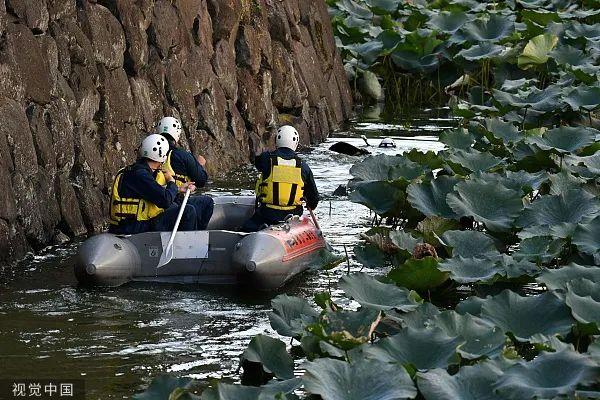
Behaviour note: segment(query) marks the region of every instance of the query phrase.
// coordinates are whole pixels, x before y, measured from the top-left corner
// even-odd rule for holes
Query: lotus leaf
[[[293,297],[285,295],[280,295],[271,301],[273,311],[269,313],[269,318],[272,328],[282,336],[293,337],[300,336],[304,331],[304,325],[311,323],[317,318],[319,314],[316,310],[312,308],[306,300],[298,297]]]
[[[586,224],[579,224],[574,232],[572,240],[580,251],[593,255],[600,253],[600,216],[595,218]]]
[[[202,400],[285,400],[295,398],[285,396],[297,389],[302,383],[301,379],[297,378],[287,380],[271,382],[261,387],[235,385],[219,383],[216,389],[212,389],[205,390],[202,394]]]
[[[400,266],[395,267],[388,273],[388,277],[397,285],[411,290],[422,291],[432,289],[441,285],[448,279],[448,274],[438,269],[438,261],[432,257],[427,257],[418,260],[412,259],[408,260]]]
[[[389,233],[389,237],[393,244],[401,250],[403,250],[411,255],[415,247],[418,243],[422,243],[421,239],[414,238],[410,233],[403,231],[392,231]]]
[[[569,37],[575,39],[584,38],[590,41],[600,41],[600,33],[596,25],[592,25],[584,24],[577,22],[572,22],[570,27],[566,29],[565,34]]]
[[[504,51],[505,47],[489,42],[481,42],[483,43],[476,44],[467,49],[463,49],[456,55],[465,59],[469,61],[475,61],[491,59],[500,54]]]
[[[400,216],[406,205],[405,190],[409,182],[399,182],[373,181],[358,184],[350,194],[349,199],[353,202],[365,205],[377,214],[383,216]]]
[[[567,156],[564,158],[564,162],[570,165],[575,166],[582,164],[593,174],[598,175],[600,174],[600,152],[596,152],[596,153],[590,156],[581,157],[573,156]]]
[[[558,63],[567,65],[578,66],[585,62],[585,53],[581,50],[575,47],[567,45],[560,45],[550,53],[551,57],[555,59]]]
[[[383,339],[373,345],[366,347],[364,350],[367,354],[381,361],[401,364],[405,366],[411,366],[419,370],[426,370],[434,368],[445,368],[451,364],[455,364],[459,361],[456,351],[457,347],[465,342],[461,338],[449,336],[439,328],[414,329],[409,327],[397,334]]]
[[[540,283],[545,284],[548,289],[553,291],[560,290],[566,290],[567,283],[578,278],[584,278],[596,283],[600,283],[600,268],[593,266],[585,266],[572,263],[557,269],[546,269],[536,280]]]
[[[523,78],[514,80],[508,79],[504,80],[500,89],[503,91],[512,92],[516,90],[537,82],[537,79],[532,79]],[[499,119],[492,119],[498,121],[502,123],[506,123]],[[488,130],[493,131],[488,128]],[[508,123],[511,125],[513,124]]]
[[[427,25],[438,31],[445,33],[454,33],[459,29],[467,22],[472,18],[467,13],[463,12],[448,12],[444,11],[434,15],[428,20]]]
[[[558,36],[551,34],[543,34],[535,37],[530,40],[525,47],[522,53],[518,58],[518,66],[525,69],[526,68],[537,65],[544,64],[548,61],[550,54],[549,54],[554,48],[558,42]]]
[[[533,263],[526,260],[518,260],[510,256],[503,254],[501,258],[497,262],[503,272],[503,275],[508,279],[514,279],[519,278],[524,276],[531,277],[535,277],[540,273],[540,269]]]
[[[420,211],[425,215],[431,217],[438,216],[450,219],[458,218],[456,214],[448,205],[446,201],[446,196],[454,191],[454,186],[459,182],[459,178],[442,175],[428,182],[418,183],[414,182],[409,185],[407,189],[407,200],[414,208]]]
[[[439,59],[437,54],[433,54],[422,56],[411,51],[396,50],[392,53],[391,57],[394,63],[399,67],[407,71],[430,72],[436,70],[439,65]]]
[[[486,119],[486,127],[489,132],[497,138],[502,140],[505,142],[509,142],[513,143],[521,140],[525,137],[519,131],[515,125],[509,122],[508,122],[496,118],[492,119]]]
[[[549,262],[558,256],[558,255],[562,249],[562,241],[553,239],[549,236],[536,236],[524,239],[520,242],[517,251],[513,252],[513,257],[517,260],[521,261],[524,260],[528,260],[536,262]],[[543,227],[538,227],[540,232],[546,232],[549,230],[547,226],[541,226]]]
[[[306,362],[303,366],[306,371],[303,377],[304,386],[307,392],[318,395],[325,400],[396,400],[414,398],[417,392],[410,377],[404,368],[376,360],[369,360],[361,358],[350,363],[333,359],[318,359],[313,362]]]
[[[367,157],[362,161],[352,166],[350,172],[356,181],[390,181],[402,178],[409,180],[417,178],[424,172],[423,168],[418,164],[413,162],[402,156],[377,155]]]
[[[595,87],[585,86],[579,86],[571,91],[565,98],[565,102],[575,111],[579,111],[581,109],[588,111],[591,111],[597,108],[600,104],[600,87],[594,86]]]
[[[370,9],[377,11],[377,13],[382,14],[392,13],[396,11],[398,7],[402,0],[364,0],[369,5]]]
[[[600,368],[593,362],[589,356],[568,350],[564,350],[556,353],[543,353],[532,361],[527,363],[519,363],[507,369],[494,386],[499,393],[511,399],[553,398],[565,395],[572,395],[578,385],[584,385],[596,382],[600,376]]]
[[[544,150],[553,150],[562,153],[571,153],[583,148],[593,143],[594,143],[597,131],[588,128],[580,127],[560,127],[548,131],[541,137],[535,136],[529,137],[529,142],[535,144]]]
[[[422,235],[424,242],[437,246],[441,245],[438,239],[445,231],[459,229],[460,225],[457,221],[435,216],[431,217],[427,217],[418,223],[417,227],[417,231]]]
[[[496,184],[475,180],[466,181],[458,183],[455,187],[457,194],[452,193],[448,194],[447,199],[448,205],[460,216],[472,216],[478,221],[485,223],[486,227],[493,231],[509,230],[514,220],[519,214],[523,207],[522,200],[518,192]]]
[[[431,150],[424,153],[416,149],[412,149],[410,152],[404,153],[404,156],[410,160],[419,164],[426,169],[433,170],[438,169],[443,167],[444,162],[440,156],[432,151]]]
[[[449,336],[456,336],[463,339],[465,343],[459,346],[457,350],[461,357],[468,359],[476,359],[484,356],[491,357],[495,356],[501,352],[505,342],[506,338],[502,330],[487,321],[469,314],[462,315],[454,311],[449,310],[441,313],[433,318],[430,324],[440,328]]]
[[[560,100],[562,96],[562,89],[557,86],[550,86],[543,90],[532,88],[526,93],[517,95],[493,89],[493,95],[494,99],[504,106],[511,106],[517,108],[530,108],[542,112],[548,112],[553,111],[560,106]]]
[[[533,336],[540,334],[547,335],[552,335],[556,334],[565,335],[570,332],[573,322],[570,311],[564,302],[551,293],[545,293],[533,296],[523,297],[509,290],[505,290],[498,295],[486,298],[482,303],[480,317],[490,321],[505,331],[512,334],[518,341],[527,342],[531,340]]]
[[[595,324],[597,330],[600,325],[600,283],[594,282],[587,279],[577,279],[566,283],[567,290],[565,298],[566,304],[571,308],[572,314],[576,320],[584,324]]]
[[[467,230],[465,231],[455,230],[444,232],[442,237],[444,245],[452,248],[452,256],[471,257],[498,254],[498,251],[492,238],[486,234],[481,232]]]
[[[248,361],[262,364],[263,369],[268,373],[272,373],[277,377],[283,379],[289,379],[293,378],[294,365],[292,357],[287,353],[285,344],[280,340],[259,334],[253,338],[241,358]]]
[[[474,316],[480,316],[482,307],[486,300],[482,298],[474,296],[472,296],[462,301],[457,305],[455,310],[460,314],[470,314]]]
[[[527,194],[537,190],[548,180],[548,174],[545,172],[529,173],[523,170],[514,172],[512,171],[507,171],[502,174],[480,172],[472,174],[471,178],[487,182],[494,182],[507,188],[512,189],[523,194]]]
[[[457,149],[450,153],[448,158],[451,166],[456,173],[461,173],[465,168],[470,171],[486,171],[498,166],[503,163],[502,160],[487,152],[480,152],[474,149],[470,149],[470,151],[465,151]],[[466,173],[462,174],[466,176]]]
[[[421,329],[426,328],[431,320],[435,317],[441,313],[436,306],[428,302],[424,302],[414,311],[397,315],[390,315],[388,316],[400,322],[403,328],[410,327],[416,329]]]
[[[460,256],[456,256],[439,264],[439,270],[449,272],[450,278],[456,282],[461,283],[488,282],[494,281],[496,277],[501,274],[502,270],[494,261],[487,258],[476,258],[474,257],[464,258]]]
[[[136,400],[146,400],[165,399],[169,399],[172,392],[179,388],[188,388],[194,381],[190,378],[184,377],[178,378],[166,375],[164,375],[154,378],[148,388],[142,393],[134,395],[132,398]]]
[[[482,42],[489,41],[496,42],[506,38],[514,31],[514,17],[509,17],[496,14],[492,14],[486,19],[480,18],[474,21],[465,24],[462,30],[467,38],[469,40],[473,42]]]
[[[445,369],[434,369],[425,373],[420,373],[416,376],[419,389],[426,400],[503,400],[503,398],[493,391],[493,387],[503,372],[497,366],[490,362],[485,362],[472,366],[466,366],[461,368],[455,375],[450,375]]]
[[[385,310],[396,309],[406,312],[414,310],[418,307],[419,303],[415,300],[415,296],[407,290],[396,286],[397,285],[383,283],[370,276],[362,273],[341,277],[340,286],[347,296],[352,298],[363,306],[385,311]]]
[[[550,175],[551,186],[550,189],[550,194],[554,195],[558,195],[561,193],[580,188],[586,181],[586,180],[573,176],[569,171],[563,170],[556,174]]]
[[[358,262],[365,266],[369,268],[379,268],[385,265],[387,261],[386,254],[382,250],[377,247],[373,245],[368,245],[364,246],[355,246],[353,249],[354,254]]]
[[[475,142],[475,138],[467,130],[462,128],[442,132],[439,136],[439,141],[444,144],[451,148],[461,149],[464,150],[469,150]]]
[[[517,225],[522,227],[535,226],[548,226],[557,225],[563,223],[578,223],[587,217],[592,217],[600,212],[600,202],[591,194],[581,189],[575,189],[555,195],[550,195],[542,196],[538,199],[525,207],[517,221]]]
[[[365,6],[356,1],[352,0],[341,0],[336,3],[337,8],[356,18],[363,19],[370,19],[373,17],[373,13]]]
[[[316,336],[329,342],[339,348],[345,350],[349,350],[359,345],[367,342],[371,337],[372,333],[379,322],[381,318],[381,312],[377,310],[369,308],[364,308],[357,311],[330,311],[325,313],[321,318],[320,322],[309,326],[308,330]]]

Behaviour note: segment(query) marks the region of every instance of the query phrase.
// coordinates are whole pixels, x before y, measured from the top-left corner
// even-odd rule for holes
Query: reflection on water
[[[233,288],[220,288],[138,284],[110,289],[93,290],[78,288],[73,273],[73,256],[78,244],[49,248],[41,255],[27,259],[15,267],[0,268],[0,379],[35,378],[85,378],[89,399],[128,398],[134,392],[144,387],[153,376],[166,372],[193,377],[200,380],[225,377],[236,382],[239,356],[252,337],[259,333],[274,334],[268,323],[271,295],[239,291]],[[373,146],[367,148],[373,153],[395,154],[416,148],[424,151],[442,149],[435,136],[441,129],[453,126],[453,121],[435,112],[415,117],[412,121],[401,121],[397,124],[381,123],[365,119],[351,124],[348,129],[303,154],[312,168],[323,199],[316,213],[326,237],[336,250],[343,254],[345,245],[350,254],[358,236],[370,222],[369,210],[348,201],[346,197],[332,197],[333,190],[348,182],[350,166],[361,158],[332,153],[328,149],[332,143],[343,140],[358,146],[367,146],[359,135],[366,135]],[[335,298],[339,296],[335,283],[346,270],[346,264],[329,273],[312,273],[302,276],[284,290],[288,294],[311,298],[316,292],[331,289]],[[211,194],[216,195],[227,193],[250,194],[255,175],[249,167],[211,185]],[[396,138],[397,149],[375,148],[382,136]],[[353,262],[350,269],[361,269]]]

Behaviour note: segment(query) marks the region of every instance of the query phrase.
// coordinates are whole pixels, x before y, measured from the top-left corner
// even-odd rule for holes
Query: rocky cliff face
[[[61,233],[71,236],[97,232],[105,226],[108,192],[114,173],[122,166],[134,160],[136,146],[162,115],[180,116],[185,128],[184,145],[208,159],[210,173],[216,174],[247,161],[250,154],[271,143],[272,128],[281,123],[293,123],[301,133],[304,143],[319,141],[348,117],[351,109],[351,98],[343,69],[336,51],[325,2],[317,0],[0,0],[0,164],[5,178],[0,197],[0,261],[10,260],[51,243]]]

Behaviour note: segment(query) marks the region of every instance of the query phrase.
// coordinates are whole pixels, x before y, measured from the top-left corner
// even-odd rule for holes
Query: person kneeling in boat
[[[111,224],[109,232],[116,234],[134,234],[152,231],[169,231],[173,229],[181,206],[175,202],[178,192],[185,192],[189,187],[192,192],[196,186],[191,182],[187,182],[178,187],[173,176],[167,172],[161,171],[162,164],[166,161],[169,148],[168,142],[163,136],[156,134],[151,134],[143,140],[139,150],[139,159],[133,164],[120,170],[117,174],[113,183],[110,205],[110,220]],[[179,227],[179,231],[189,231],[196,230],[197,219],[196,210],[193,206],[186,204]]]
[[[169,144],[169,152],[165,163],[163,169],[172,173],[178,186],[182,186],[187,182],[192,181],[198,187],[204,187],[208,179],[208,175],[204,168],[206,160],[200,155],[196,158],[189,152],[177,146],[182,132],[182,127],[181,123],[178,119],[171,117],[163,117],[157,126],[157,133],[165,137]],[[211,197],[204,195],[189,197],[188,204],[195,206],[198,220],[197,227],[200,231],[206,229],[212,215],[214,207],[214,202]]]
[[[269,226],[283,222],[290,215],[303,215],[303,208],[302,201],[305,200],[308,208],[313,210],[318,206],[319,196],[312,172],[307,163],[299,158],[295,152],[299,143],[299,134],[294,127],[285,125],[278,129],[276,139],[276,150],[272,152],[264,152],[256,157],[254,164],[261,174],[256,185],[256,192],[258,207],[251,219],[241,229],[246,232],[254,232]]]

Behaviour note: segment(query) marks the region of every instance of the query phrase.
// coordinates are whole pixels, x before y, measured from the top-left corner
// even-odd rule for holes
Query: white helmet
[[[289,148],[294,151],[297,149],[299,142],[299,135],[297,131],[293,126],[286,125],[279,128],[277,132],[276,141],[276,147],[278,148],[285,147]]]
[[[177,119],[173,117],[164,117],[159,122],[156,129],[157,133],[163,135],[167,134],[172,137],[175,142],[179,141],[182,131],[181,122]]]
[[[166,139],[162,135],[156,134],[151,134],[145,138],[142,143],[139,150],[139,156],[145,158],[158,162],[163,163],[167,160],[167,154],[169,150],[169,145]]]

